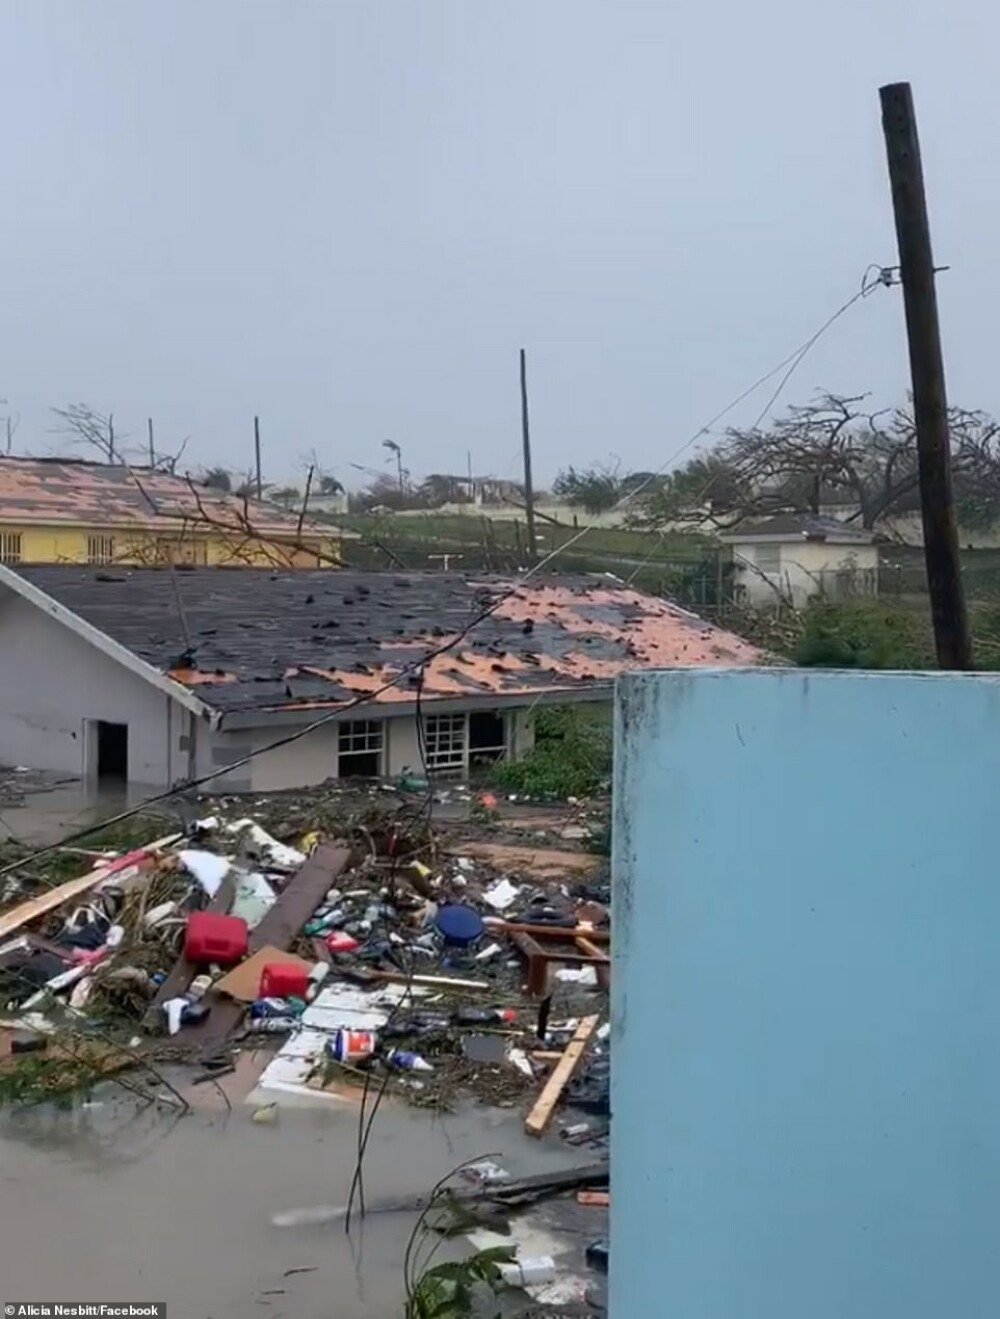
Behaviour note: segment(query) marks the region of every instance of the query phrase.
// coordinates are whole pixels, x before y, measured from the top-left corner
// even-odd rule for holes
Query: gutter
[[[63,605],[8,566],[0,564],[0,584],[4,585],[117,663],[178,703],[214,728],[219,726],[221,714],[191,693],[189,689],[170,678],[161,671]]]
[[[416,715],[416,701],[375,701],[344,709],[345,703],[304,702],[298,705],[219,712],[218,731],[238,731],[269,726],[295,727],[311,724],[325,718],[332,724],[363,718],[385,719]],[[472,709],[503,709],[609,701],[613,695],[613,682],[609,681],[581,688],[550,688],[499,693],[472,693],[437,698],[426,694],[421,699],[422,714],[463,712]]]

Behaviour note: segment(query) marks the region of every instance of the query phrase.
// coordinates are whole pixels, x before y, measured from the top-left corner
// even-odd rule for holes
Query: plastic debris
[[[507,910],[514,903],[521,892],[520,887],[513,885],[508,878],[504,877],[483,893],[483,900],[491,906],[495,911],[500,912]]]
[[[215,896],[221,886],[223,880],[230,869],[230,860],[211,852],[193,849],[184,849],[179,854],[179,859],[182,865],[196,878],[203,889],[210,898]]]

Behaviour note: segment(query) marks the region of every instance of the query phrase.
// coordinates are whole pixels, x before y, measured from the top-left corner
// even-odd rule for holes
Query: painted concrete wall
[[[84,772],[84,727],[87,720],[104,720],[129,724],[129,778],[135,784],[162,786],[187,775],[188,712],[13,592],[0,587],[0,762],[81,776]]]
[[[690,1319],[985,1319],[1000,1312],[996,1217],[1000,1194],[1000,911],[994,799],[1000,776],[1000,683],[994,677],[763,671],[693,671],[625,676],[618,685],[615,801],[611,1319],[672,1314]]]
[[[150,532],[140,527],[135,529],[120,525],[40,525],[0,519],[0,532],[20,537],[20,554],[7,561],[29,563],[88,563],[88,541],[95,536],[109,537],[112,560],[120,565],[178,562],[235,566],[288,566],[312,568],[337,565],[340,561],[341,537],[281,536],[262,541],[234,533],[200,531],[189,527],[171,534]]]
[[[286,746],[260,756],[246,770],[226,778],[227,785],[235,789],[238,785],[258,791],[319,784],[338,773],[338,735],[336,723],[331,723]],[[422,772],[422,760],[415,716],[406,715],[386,719],[384,773],[393,778],[407,769],[418,775]],[[208,755],[213,766],[233,762],[252,748],[256,750],[275,740],[285,731],[277,726],[238,734],[217,734]],[[534,744],[533,724],[527,709],[508,710],[510,745],[513,754],[524,755]],[[367,717],[371,712],[359,711],[359,717]],[[385,712],[383,707],[373,712],[381,716]]]
[[[776,547],[779,552],[779,567],[777,572],[770,570],[771,559],[763,560],[760,554],[761,545],[753,543],[734,545],[733,550],[738,582],[750,603],[767,606],[776,603],[776,593],[770,582],[774,580],[786,597],[790,595],[794,604],[798,607],[822,591],[834,598],[844,593],[877,595],[879,558],[878,546],[862,544],[834,544],[802,541],[793,543],[771,542],[765,547],[771,554]],[[849,580],[837,581],[838,574],[846,574]]]

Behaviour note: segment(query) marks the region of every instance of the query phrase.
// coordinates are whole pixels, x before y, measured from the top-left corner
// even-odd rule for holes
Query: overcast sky
[[[287,477],[312,448],[331,472],[363,481],[350,462],[382,466],[381,440],[395,439],[414,474],[466,468],[515,477],[519,459],[518,347],[528,349],[536,468],[545,481],[561,466],[619,455],[625,467],[657,468],[730,398],[802,342],[856,289],[867,264],[896,262],[877,95],[881,82],[908,79],[915,85],[937,260],[953,267],[939,282],[951,400],[998,411],[1000,24],[985,1],[855,0],[821,6],[790,0],[680,6],[649,0],[1,0],[0,393],[21,416],[18,444],[41,453],[55,445],[48,408],[74,400],[114,411],[120,428],[141,433],[150,414],[165,446],[190,434],[190,464],[249,465],[253,413],[261,414],[267,472]],[[818,386],[898,401],[908,388],[900,293],[881,290],[848,312],[801,367],[782,400],[804,399]],[[749,399],[731,418],[749,424],[767,394]]]

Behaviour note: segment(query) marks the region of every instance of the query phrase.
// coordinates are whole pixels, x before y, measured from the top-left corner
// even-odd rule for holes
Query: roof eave
[[[340,704],[306,703],[276,707],[260,707],[216,712],[219,717],[216,726],[221,731],[235,731],[266,726],[296,726],[328,721],[332,723],[357,718],[359,709],[369,718],[376,714],[381,718],[413,716],[416,712],[416,701],[362,701],[357,705],[349,701]],[[436,697],[425,695],[421,703],[422,712],[441,713],[457,712],[472,706],[498,709],[557,704],[609,701],[613,693],[613,679],[580,686],[539,689],[526,688],[499,693],[473,692]]]
[[[7,586],[21,597],[57,621],[101,652],[214,727],[219,725],[219,713],[195,696],[189,689],[175,681],[63,605],[8,566],[0,564],[0,584]]]

